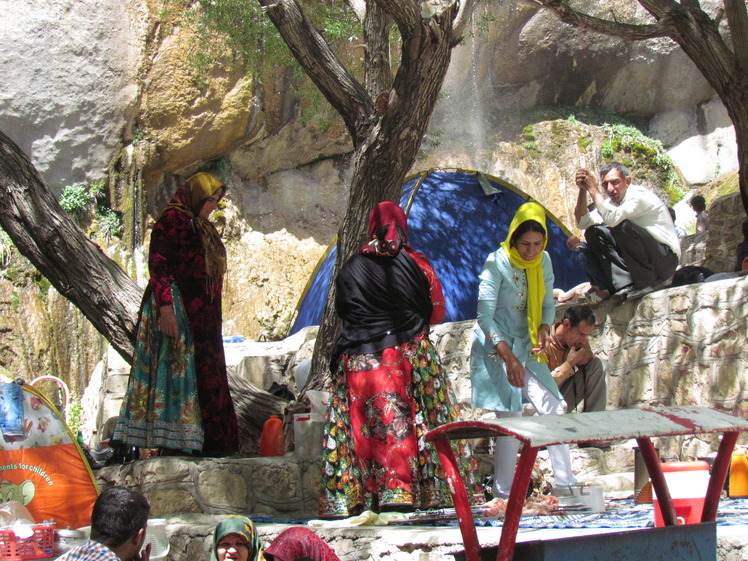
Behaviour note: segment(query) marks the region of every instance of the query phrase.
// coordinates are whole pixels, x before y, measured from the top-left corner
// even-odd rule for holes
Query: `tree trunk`
[[[234,376],[229,370],[228,375],[229,385],[234,402],[240,435],[240,444],[239,457],[250,457],[259,455],[259,444],[264,422],[272,415],[276,415],[283,419],[285,409],[289,402],[285,399],[274,395],[258,388],[245,378]],[[293,416],[285,426],[291,430],[286,433],[286,441],[287,445],[292,442]]]
[[[71,301],[127,361],[131,360],[135,335],[134,326],[143,292],[131,278],[93,242],[86,237],[84,233],[69,217],[27,158],[13,141],[0,131],[0,224],[12,239],[16,247],[50,282],[64,297]]]
[[[744,84],[742,87],[733,89],[729,94],[721,98],[733,123],[736,134],[736,139],[738,151],[739,175],[739,185],[741,200],[747,215],[748,213],[748,78],[744,74],[743,79]]]
[[[382,114],[363,142],[356,146],[354,157],[354,167],[346,212],[338,232],[337,256],[321,324],[315,344],[312,366],[307,387],[313,389],[326,387],[330,369],[329,358],[337,331],[338,319],[334,311],[335,291],[334,281],[340,268],[367,238],[369,211],[378,203],[384,200],[399,202],[404,179],[416,159],[451,58],[451,50],[456,42],[452,30],[454,12],[449,11],[440,18],[435,18],[411,29],[409,33],[403,33],[402,61],[391,90],[381,93],[375,106]]]
[[[714,22],[702,10],[692,10],[687,17],[674,18],[672,23],[677,31],[670,37],[678,43],[686,54],[690,58],[717,93],[724,105],[733,123],[738,149],[739,175],[739,186],[741,199],[744,209],[748,214],[748,69],[742,67],[736,55],[729,51],[724,43]]]

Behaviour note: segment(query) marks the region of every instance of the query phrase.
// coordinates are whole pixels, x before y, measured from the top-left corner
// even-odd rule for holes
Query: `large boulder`
[[[0,73],[4,79],[0,91],[0,128],[26,153],[54,191],[58,193],[67,185],[102,178],[114,156],[120,151],[124,129],[136,111],[139,87],[139,69],[142,63],[147,32],[145,3],[139,0],[116,2],[96,0],[60,0],[53,2],[7,2],[3,4],[3,40],[0,58]]]

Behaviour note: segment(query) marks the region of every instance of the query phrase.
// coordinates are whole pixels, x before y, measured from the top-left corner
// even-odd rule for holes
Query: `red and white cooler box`
[[[678,524],[697,524],[701,522],[707,488],[710,476],[709,463],[702,461],[694,461],[690,462],[671,462],[661,464],[665,479],[674,504]],[[664,527],[664,523],[657,497],[655,491],[654,500],[655,527]]]

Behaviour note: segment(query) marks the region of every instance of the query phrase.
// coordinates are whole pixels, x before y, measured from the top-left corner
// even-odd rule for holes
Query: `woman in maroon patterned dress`
[[[456,402],[429,336],[429,325],[442,321],[445,311],[441,285],[427,258],[407,245],[407,227],[405,213],[393,202],[382,202],[372,210],[369,222],[370,241],[348,260],[336,278],[336,310],[341,319],[332,359],[333,389],[325,430],[325,448],[323,454],[323,489],[320,501],[320,516],[326,518],[347,517],[369,509],[378,512],[389,510],[404,511],[450,506],[452,501],[447,482],[435,449],[423,439],[426,431],[457,419]],[[475,500],[482,500],[482,493],[472,483],[477,465],[465,443],[454,443],[455,451],[468,488],[473,490]]]
[[[227,378],[222,337],[222,284],[226,266],[226,250],[209,217],[226,191],[225,185],[209,173],[202,172],[192,176],[178,190],[153,227],[149,255],[150,281],[145,293],[139,321],[138,337],[128,388],[113,439],[129,446],[161,449],[164,454],[191,452],[213,457],[233,455],[238,449],[238,427]]]

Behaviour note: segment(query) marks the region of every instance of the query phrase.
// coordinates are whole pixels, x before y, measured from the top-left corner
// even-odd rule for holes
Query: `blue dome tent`
[[[445,323],[475,319],[479,279],[478,278],[488,254],[495,250],[506,237],[511,220],[519,206],[532,198],[516,187],[500,179],[478,172],[462,170],[429,170],[408,178],[403,188],[400,204],[408,216],[409,245],[428,256],[442,284],[446,303]],[[302,328],[320,323],[336,257],[336,241],[333,241],[321,259],[300,300],[297,316],[289,334],[294,334]],[[572,233],[553,215],[546,210],[549,235],[547,250],[551,257],[555,276],[555,287],[566,290],[587,280],[583,271],[573,263],[565,241]]]

